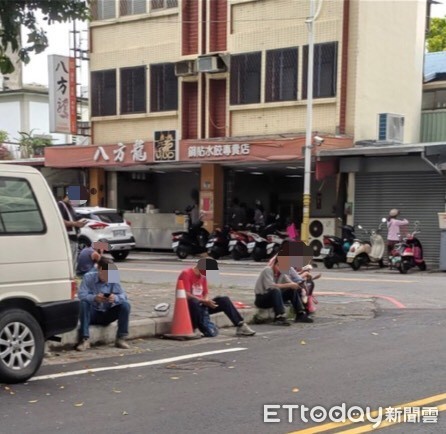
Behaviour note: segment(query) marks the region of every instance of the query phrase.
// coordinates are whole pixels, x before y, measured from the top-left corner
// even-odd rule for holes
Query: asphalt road
[[[294,325],[289,328],[256,325],[257,335],[251,338],[233,338],[234,329],[223,330],[217,338],[183,342],[156,339],[136,341],[136,350],[127,353],[110,347],[97,348],[76,357],[55,359],[41,368],[37,377],[25,384],[0,387],[0,434],[53,432],[74,433],[274,433],[302,432],[355,433],[373,431],[365,413],[365,422],[333,426],[328,418],[319,422],[310,418],[310,411],[321,405],[328,412],[331,407],[345,403],[346,410],[359,406],[353,417],[356,421],[367,406],[376,411],[382,410],[382,431],[392,433],[446,433],[446,402],[444,329],[445,325],[444,275],[415,273],[404,276],[389,272],[349,272],[341,271],[324,272],[316,291],[338,294],[340,303],[343,298],[378,296],[379,312],[374,319],[348,318],[344,320]],[[186,264],[159,262],[127,261],[119,265],[122,281],[174,282],[178,273]],[[221,265],[222,283],[229,288],[235,285],[252,286],[261,266]],[[385,410],[389,407],[401,407],[400,423],[387,425]],[[300,405],[291,412],[291,423],[287,408],[271,408],[265,419],[277,418],[281,422],[265,422],[264,405]],[[438,410],[437,423],[424,423],[430,406],[434,419]],[[299,415],[303,404],[307,409],[308,423],[304,423]],[[418,424],[409,421],[417,418],[417,412],[423,413]]]
[[[373,410],[410,403],[421,411],[426,407],[446,405],[446,386],[444,382],[444,312],[440,310],[420,310],[415,315],[413,310],[394,309],[384,311],[374,320],[358,320],[338,325],[297,325],[290,328],[258,326],[258,335],[252,338],[237,339],[230,336],[233,332],[227,331],[217,338],[184,343],[158,340],[140,343],[141,354],[84,360],[70,364],[45,366],[34,380],[24,385],[2,387],[0,433],[41,433],[48,432],[81,433],[220,433],[229,432],[252,433],[288,433],[318,426],[319,430],[309,432],[370,432],[370,424],[352,424],[321,431],[331,421],[302,423],[298,412],[294,412],[292,423],[288,422],[286,409],[275,410],[281,423],[264,423],[264,405],[305,405],[310,409],[322,405],[326,410],[335,405],[358,406],[365,410],[368,405]],[[446,433],[445,408],[440,407],[437,424],[401,423],[385,429],[392,433]],[[420,399],[442,394],[423,403]],[[167,359],[191,356],[184,360]],[[201,354],[214,351],[218,353],[206,355]],[[66,376],[50,378],[61,373]]]

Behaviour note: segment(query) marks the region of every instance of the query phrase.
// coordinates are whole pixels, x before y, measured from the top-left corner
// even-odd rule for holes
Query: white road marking
[[[87,374],[106,371],[120,370],[134,368],[157,365],[169,363],[184,360],[208,356],[212,355],[243,351],[248,349],[241,347],[233,348],[190,354],[168,358],[144,362],[113,366],[95,368],[73,371],[59,373],[47,375],[37,376],[30,379],[29,381],[38,381],[50,379]]]

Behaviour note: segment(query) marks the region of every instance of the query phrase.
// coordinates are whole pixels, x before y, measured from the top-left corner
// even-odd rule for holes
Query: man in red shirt
[[[192,324],[194,329],[198,329],[206,335],[205,322],[206,308],[210,315],[223,311],[226,315],[237,328],[236,334],[240,336],[251,336],[257,333],[247,325],[238,311],[228,296],[219,296],[209,300],[209,295],[207,283],[207,277],[216,276],[218,273],[218,265],[216,260],[208,258],[201,258],[195,267],[182,271],[178,279],[183,281],[184,286],[186,293]]]

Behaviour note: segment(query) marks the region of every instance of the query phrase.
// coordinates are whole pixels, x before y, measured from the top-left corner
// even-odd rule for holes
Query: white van
[[[74,279],[71,252],[65,227],[56,202],[46,181],[39,171],[31,167],[8,164],[0,164],[0,383],[15,383],[24,381],[34,375],[41,365],[44,355],[45,340],[53,338],[57,335],[74,329],[77,325],[79,313],[79,302],[76,298],[76,283]]]

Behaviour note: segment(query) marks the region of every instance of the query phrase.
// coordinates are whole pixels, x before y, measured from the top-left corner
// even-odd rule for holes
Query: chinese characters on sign
[[[133,145],[130,154],[133,162],[147,162],[147,152],[145,151],[144,142],[141,140],[137,140]],[[113,149],[113,161],[117,163],[124,163],[126,159],[126,155],[127,145],[122,143],[118,143],[116,149]],[[108,162],[110,158],[103,146],[98,146],[94,154],[93,158],[95,162],[103,161]]]
[[[48,59],[49,74],[50,132],[69,134],[77,134],[76,93],[76,83],[75,62],[74,58],[56,55],[50,55]]]
[[[136,140],[133,145],[128,145],[121,143],[116,144],[113,148],[109,147],[99,146],[94,149],[93,159],[95,162],[120,163],[145,163],[149,162],[145,144],[143,140]],[[242,156],[250,154],[250,144],[230,144],[226,145],[215,145],[193,146],[188,146],[188,158],[230,157],[235,156]],[[154,154],[154,162],[159,162],[178,161],[179,156],[175,131],[168,132],[158,132],[157,139],[153,144]]]
[[[173,131],[155,131],[154,136],[154,162],[178,161],[178,149],[176,137],[176,131],[172,130]]]
[[[216,157],[226,157],[244,155],[250,155],[250,144],[228,144],[226,145],[218,145],[196,146],[189,146],[188,151],[188,157],[191,158]]]

